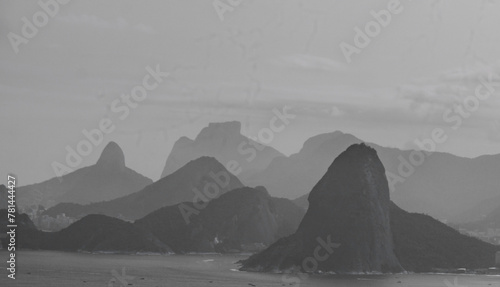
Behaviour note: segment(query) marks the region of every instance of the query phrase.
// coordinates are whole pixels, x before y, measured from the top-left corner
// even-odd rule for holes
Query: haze
[[[439,150],[467,157],[500,153],[500,100],[497,91],[454,131],[443,119],[444,112],[462,103],[465,98],[473,94],[482,77],[500,72],[499,3],[495,1],[400,1],[403,9],[360,54],[354,54],[349,64],[338,45],[343,42],[352,44],[356,26],[361,27],[374,18],[369,11],[385,9],[388,1],[280,1],[262,0],[244,1],[220,20],[211,0],[203,1],[70,1],[27,43],[19,46],[19,53],[15,53],[7,35],[11,32],[21,34],[22,16],[30,19],[40,8],[36,1],[11,1],[0,1],[0,118],[1,174],[17,173],[20,186],[55,177],[51,162],[64,162],[66,145],[74,147],[83,137],[82,130],[98,128],[100,119],[113,116],[110,104],[142,82],[148,66],[170,73],[169,77],[155,89],[122,121],[116,119],[116,130],[105,137],[104,142],[115,141],[124,149],[127,166],[155,180],[159,178],[172,145],[182,136],[193,138],[210,122],[241,121],[243,135],[255,137],[274,115],[272,110],[289,106],[296,117],[269,145],[288,155],[299,150],[306,139],[316,134],[340,130],[377,144],[402,148],[414,148],[412,142],[417,138],[429,137],[433,128],[442,127],[448,131],[449,139]],[[84,161],[82,166],[94,164],[106,144],[100,144]]]

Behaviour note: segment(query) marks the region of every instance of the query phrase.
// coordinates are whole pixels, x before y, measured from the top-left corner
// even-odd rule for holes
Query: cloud
[[[415,79],[412,83],[398,86],[398,96],[402,98],[410,101],[410,108],[414,110],[423,109],[432,111],[437,109],[442,110],[452,108],[457,105],[462,104],[465,98],[475,95],[475,89],[485,81],[498,81],[498,75],[500,75],[500,64],[496,63],[489,65],[479,64],[464,68],[463,67],[446,70],[429,77]],[[495,104],[495,100],[489,100],[488,105]]]

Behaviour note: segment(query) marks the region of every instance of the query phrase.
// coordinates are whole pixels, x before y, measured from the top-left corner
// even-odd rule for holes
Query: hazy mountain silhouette
[[[289,198],[296,198],[303,195],[311,190],[314,185],[322,176],[336,157],[354,143],[361,143],[362,141],[351,135],[340,133],[339,131],[329,134],[324,134],[313,137],[306,141],[299,153],[293,154],[289,157],[282,157],[274,159],[266,169],[254,175],[247,179],[246,183],[250,185],[262,185],[266,187],[272,195]]]
[[[200,196],[207,188],[210,193],[215,193],[218,189],[217,196],[224,194],[226,192],[243,186],[239,179],[227,171],[226,168],[213,157],[202,157],[191,161],[178,170],[139,191],[126,196],[109,201],[90,204],[89,205],[69,204],[65,203],[57,205],[45,211],[44,214],[53,217],[63,213],[67,216],[74,218],[81,218],[89,214],[102,214],[128,220],[136,220],[162,207],[172,205],[183,202],[191,202],[194,200],[202,200]]]
[[[241,168],[241,174],[236,174],[239,178],[244,179],[250,175],[267,167],[271,160],[284,155],[273,148],[260,144],[246,137],[241,134],[241,123],[236,121],[231,122],[217,123],[211,123],[201,131],[194,140],[182,136],[174,145],[167,159],[162,175],[164,177],[172,173],[190,161],[203,156],[210,156],[215,158],[225,166],[232,161],[236,161]]]
[[[243,265],[243,270],[268,271],[280,270],[284,271],[296,266],[303,266],[303,261],[317,253],[317,246],[323,246],[322,260],[317,259],[317,271],[342,273],[357,272],[399,272],[403,270],[394,253],[394,248],[389,216],[389,190],[384,168],[377,155],[375,150],[363,144],[349,146],[347,150],[337,157],[326,173],[315,186],[309,196],[310,205],[296,233],[286,238],[281,239],[266,250],[249,258]]]
[[[451,220],[460,213],[484,200],[498,195],[500,180],[497,173],[500,168],[500,155],[484,156],[472,159],[464,158],[445,153],[436,152],[425,157],[423,165],[415,167],[415,171],[401,183],[395,184],[395,191],[391,193],[392,200],[399,206],[408,211],[429,214],[436,218]],[[349,134],[338,132],[318,135],[307,140],[299,152],[288,157],[275,158],[265,170],[254,175],[244,182],[249,185],[264,185],[273,196],[292,198],[304,197],[295,202],[305,207],[307,194],[326,171],[333,160],[350,145],[363,141]],[[387,171],[399,176],[398,168],[401,162],[400,157],[408,161],[413,150],[404,150],[383,147],[369,143],[377,152]]]
[[[48,207],[53,206],[61,202],[85,204],[113,199],[130,194],[139,190],[152,183],[152,180],[144,176],[125,166],[125,160],[123,152],[119,146],[114,142],[109,142],[104,149],[99,159],[95,165],[81,168],[59,178],[56,177],[40,183],[19,187],[17,188],[18,205],[22,207],[38,204]]]
[[[296,233],[281,239],[264,251],[253,256],[243,262],[242,270],[261,271],[286,271],[296,266],[302,266],[304,259],[312,256],[318,246],[326,246],[318,242],[318,237],[325,243],[329,237],[328,245],[332,252],[325,260],[318,260],[318,271],[353,272],[365,272],[378,271],[387,272],[400,271],[399,262],[405,270],[420,272],[436,271],[436,268],[484,268],[493,266],[495,253],[500,248],[471,237],[465,236],[452,228],[426,215],[408,213],[389,201],[388,183],[384,174],[384,168],[373,149],[362,145],[355,145],[350,147],[335,160],[321,180],[316,184],[309,196],[309,208]],[[330,243],[339,243],[338,248],[334,249]]]

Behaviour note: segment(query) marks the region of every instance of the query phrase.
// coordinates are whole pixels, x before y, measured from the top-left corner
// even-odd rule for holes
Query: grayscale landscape
[[[500,37],[500,1],[394,0],[271,0],[143,1],[25,0],[0,2],[0,160],[0,279],[0,286],[269,286],[312,287],[333,286],[500,287]]]

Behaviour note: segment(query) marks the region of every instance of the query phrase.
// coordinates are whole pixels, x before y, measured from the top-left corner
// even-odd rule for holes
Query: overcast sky
[[[1,175],[11,172],[17,175],[19,186],[55,177],[51,162],[65,162],[66,146],[74,147],[83,139],[82,130],[97,128],[101,119],[110,117],[117,128],[103,140],[114,140],[123,148],[128,166],[154,180],[158,179],[174,142],[183,135],[193,138],[210,122],[237,120],[243,122],[242,133],[254,137],[259,130],[269,125],[273,108],[282,109],[286,104],[297,116],[283,132],[276,135],[270,145],[287,154],[297,152],[307,138],[317,134],[339,130],[382,145],[409,149],[416,138],[429,137],[433,128],[440,127],[446,130],[450,140],[438,146],[439,150],[467,157],[500,153],[500,92],[481,102],[477,110],[455,131],[443,119],[443,113],[474,94],[480,78],[500,71],[500,3],[496,1],[401,1],[399,14],[392,14],[390,23],[347,63],[340,47],[342,42],[354,45],[355,27],[365,28],[366,23],[374,19],[370,12],[386,9],[389,1],[271,0],[244,0],[221,18],[215,10],[213,0],[88,1],[74,0],[62,6],[33,37],[20,45],[17,55],[8,36],[12,32],[22,37],[23,16],[32,21],[34,14],[42,10],[36,1],[0,1],[0,145]],[[157,67],[171,75],[140,103],[123,121],[110,110],[111,102],[141,83],[148,67]],[[83,166],[94,164],[104,146],[105,142],[84,158]]]

